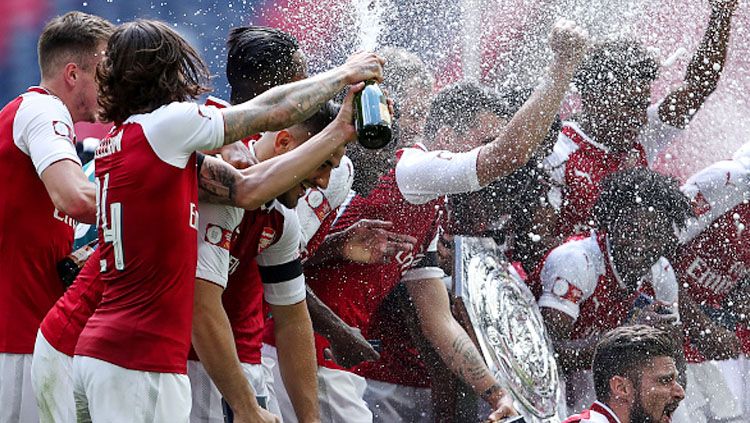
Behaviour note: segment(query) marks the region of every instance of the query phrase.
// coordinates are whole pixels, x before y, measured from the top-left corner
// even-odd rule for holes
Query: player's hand
[[[506,418],[513,416],[517,416],[518,413],[514,407],[512,399],[507,393],[503,393],[493,404],[491,404],[494,410],[487,418],[486,422],[498,422]]]
[[[382,83],[383,77],[383,66],[386,60],[374,53],[368,52],[359,52],[349,57],[344,65],[342,66],[346,76],[345,81],[350,85],[357,84],[364,81],[371,80],[375,80]]]
[[[589,36],[587,31],[573,21],[561,18],[554,25],[549,35],[549,45],[553,52],[555,57],[555,61],[569,67],[576,67],[584,57],[587,51],[589,42]]]
[[[237,423],[281,423],[281,419],[277,416],[270,412],[258,406],[255,410],[247,415],[241,415],[235,414],[233,422]]]
[[[345,368],[350,368],[359,364],[365,361],[375,361],[379,359],[380,355],[366,339],[361,335],[361,331],[357,328],[346,325],[334,335],[327,337],[331,347],[325,351],[326,358],[333,360],[339,365]]]
[[[732,14],[736,9],[740,0],[709,0],[709,4],[711,5],[712,12],[717,13],[723,13]]]
[[[417,241],[413,236],[399,234],[389,231],[393,224],[386,221],[362,219],[342,232],[345,237],[342,251],[342,255],[348,260],[359,263],[369,264],[378,263],[388,263],[400,252],[407,252],[412,250]]]
[[[713,325],[701,339],[697,340],[698,348],[707,360],[725,360],[737,358],[742,354],[742,344],[735,332],[727,329],[719,325]]]
[[[242,140],[225,146],[219,149],[223,160],[237,169],[245,169],[259,162],[255,159],[254,159],[247,145]]]
[[[355,94],[363,89],[364,89],[365,83],[357,83],[356,85],[352,85],[343,101],[338,114],[334,122],[337,127],[337,133],[343,137],[342,140],[345,143],[355,141],[357,136],[354,124],[354,107],[353,103]]]

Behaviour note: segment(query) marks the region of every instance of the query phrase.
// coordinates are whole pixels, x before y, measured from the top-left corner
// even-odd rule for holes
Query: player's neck
[[[59,81],[51,80],[47,79],[43,79],[38,85],[50,94],[60,99],[65,105],[72,115],[73,111],[69,102],[69,97],[65,88],[64,84]]]
[[[590,138],[598,143],[607,146],[612,151],[620,152],[624,150],[617,143],[612,141],[617,135],[615,131],[604,125],[601,124],[599,119],[583,111],[577,117],[576,122],[584,133]]]
[[[624,402],[615,400],[616,401],[603,401],[602,403],[608,407],[615,415],[619,419],[620,423],[630,423],[630,406]]]
[[[255,151],[256,158],[261,162],[262,162],[271,158],[274,157],[274,150],[273,139],[266,139],[262,137],[252,145]]]

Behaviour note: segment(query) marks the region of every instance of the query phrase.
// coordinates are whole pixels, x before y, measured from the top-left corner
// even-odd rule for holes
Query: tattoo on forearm
[[[198,182],[199,188],[207,194],[210,198],[219,200],[232,201],[235,197],[235,186],[237,178],[237,171],[232,168],[228,165],[223,163],[219,163],[215,160],[207,160],[204,163],[200,173]]]
[[[491,376],[488,369],[485,364],[476,347],[467,335],[463,333],[456,338],[452,344],[452,352],[449,365],[466,383],[473,387],[477,387],[482,380]]]

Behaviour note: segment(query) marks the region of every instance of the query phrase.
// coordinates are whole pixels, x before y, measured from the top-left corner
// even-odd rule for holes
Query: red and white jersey
[[[103,360],[128,369],[169,373],[186,373],[187,355],[190,347],[194,282],[196,272],[198,212],[197,205],[197,172],[195,151],[218,148],[224,142],[224,123],[222,113],[216,108],[185,102],[174,102],[149,113],[131,116],[126,121],[115,126],[96,151],[96,169],[100,263],[101,277],[106,287],[99,305],[81,334],[75,353]]]
[[[0,353],[32,354],[39,322],[64,291],[56,269],[56,264],[71,252],[75,221],[55,208],[40,177],[46,168],[59,160],[69,160],[80,164],[75,148],[75,137],[71,115],[63,102],[40,87],[34,87],[7,104],[0,112],[0,177],[5,182],[0,199],[0,300]]]
[[[611,409],[606,405],[598,401],[597,401],[588,409],[581,412],[581,413],[567,418],[563,423],[620,423],[621,421]]]
[[[305,280],[299,256],[300,230],[296,213],[275,200],[269,205],[253,211],[246,211],[232,242],[228,285],[223,296],[223,303],[231,324],[239,358],[242,363],[256,364],[260,363],[264,324],[263,301],[276,305],[292,305],[304,300],[306,296]]]
[[[576,236],[549,252],[529,278],[527,283],[538,298],[538,307],[546,307],[558,310],[570,316],[575,322],[570,339],[584,338],[594,334],[604,333],[619,326],[623,323],[639,293],[633,291],[626,286],[618,274],[610,254],[609,241],[605,233],[593,233],[589,236]],[[644,278],[652,286],[660,286],[657,292],[676,292],[677,283],[675,273],[667,259],[661,258],[651,269],[651,274]],[[661,288],[662,284],[669,289]]]
[[[726,296],[744,279],[750,276],[750,203],[750,170],[747,166],[747,161],[740,150],[733,160],[720,161],[700,171],[688,179],[681,189],[691,199],[697,218],[689,220],[687,228],[680,233],[681,246],[675,261],[675,267],[680,278],[680,283],[687,287],[691,296],[700,304],[718,309],[723,307]],[[746,328],[739,330],[746,353],[750,353],[750,342]]]
[[[314,254],[320,246],[327,235],[337,216],[338,209],[349,199],[354,175],[354,169],[351,160],[344,155],[339,166],[332,169],[328,187],[324,189],[318,188],[310,188],[300,200],[295,210],[299,220],[301,232],[301,248],[302,262]],[[326,359],[324,352],[325,338],[315,333],[316,356],[318,365],[330,368],[341,369],[333,361]],[[275,346],[275,326],[273,317],[265,321],[263,336],[263,343]]]
[[[97,249],[86,263],[74,282],[65,292],[65,293],[53,306],[42,321],[40,327],[42,333],[50,345],[58,351],[72,357],[79,338],[89,318],[93,314],[101,299],[105,286],[100,277],[99,251]]]
[[[418,263],[422,260],[429,244],[436,234],[438,226],[438,217],[442,214],[443,198],[439,196],[434,200],[421,204],[410,203],[401,192],[402,182],[397,182],[397,170],[391,170],[387,175],[382,176],[373,190],[365,197],[357,195],[350,202],[333,227],[332,232],[342,231],[362,219],[376,219],[393,222],[393,226],[390,230],[394,232],[413,236],[418,240],[415,249],[408,253],[399,252],[391,263],[383,264],[361,264],[344,261],[330,261],[320,266],[313,266],[307,269],[308,284],[326,305],[327,305],[348,324],[361,329],[365,337],[369,337],[370,319],[383,300],[402,278],[414,278],[441,277],[443,273],[439,268],[417,268]],[[404,150],[397,153],[400,157]]]
[[[678,129],[667,125],[661,121],[658,115],[659,103],[648,108],[649,121],[630,152],[613,152],[606,146],[584,133],[577,123],[572,121],[565,121],[551,153],[543,161],[543,165],[552,186],[548,194],[549,203],[560,210],[563,234],[571,235],[589,226],[590,213],[601,191],[601,183],[609,175],[620,170],[635,167],[648,167],[653,164],[659,152],[679,133]]]

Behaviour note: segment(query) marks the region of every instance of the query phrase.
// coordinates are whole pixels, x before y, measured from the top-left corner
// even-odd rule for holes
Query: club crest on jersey
[[[691,202],[692,207],[694,212],[697,216],[701,216],[705,214],[711,210],[711,205],[706,199],[700,191],[695,196]]]
[[[60,121],[54,120],[52,122],[53,130],[56,135],[64,137],[71,141],[73,143],[75,143],[75,137],[72,129],[67,123]]]
[[[264,227],[259,239],[258,244],[258,255],[264,250],[270,246],[274,242],[276,235],[276,233],[274,229],[270,227]]]
[[[230,250],[232,236],[233,232],[225,229],[217,225],[210,224],[206,226],[205,241],[213,245],[217,246],[226,250]]]
[[[314,188],[309,190],[305,198],[307,203],[314,212],[318,219],[321,221],[332,211],[330,204],[325,196],[320,190]]]

